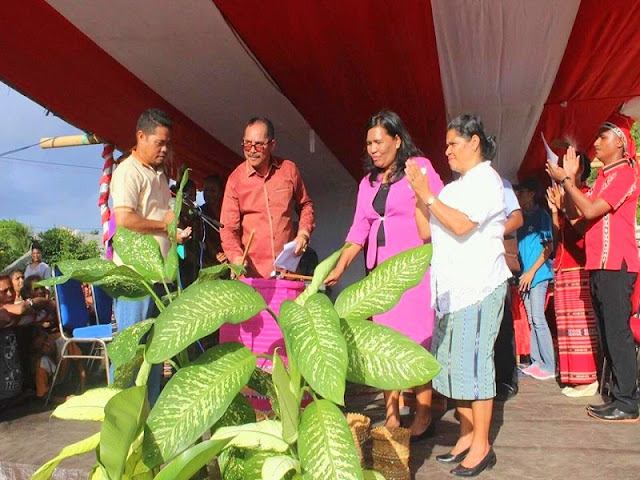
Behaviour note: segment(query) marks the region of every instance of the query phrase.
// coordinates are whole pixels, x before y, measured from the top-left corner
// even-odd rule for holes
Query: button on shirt
[[[586,195],[593,200],[599,197],[604,200],[611,206],[611,210],[603,216],[593,220],[588,221],[585,234],[586,254],[586,270],[620,270],[624,261],[629,272],[640,272],[640,262],[635,237],[635,218],[637,201],[640,194],[637,173],[634,162],[628,159],[624,159],[611,165],[603,167],[599,172],[592,188]]]
[[[167,176],[162,169],[158,170],[145,165],[137,158],[134,151],[130,156],[119,164],[113,174],[110,187],[114,210],[120,207],[130,208],[146,219],[161,221],[170,209],[170,201],[172,197]],[[152,235],[160,245],[161,253],[165,258],[170,248],[170,244],[167,233]],[[122,264],[121,260],[114,253],[114,262]]]
[[[239,165],[228,178],[224,195],[221,214],[221,222],[224,226],[220,231],[223,250],[231,262],[236,257],[242,256],[244,248],[247,244],[252,230],[256,230],[248,254],[247,276],[268,278],[273,268],[276,257],[283,249],[284,245],[295,237],[292,218],[292,202],[299,216],[299,225],[298,232],[310,235],[314,228],[314,215],[313,204],[307,192],[297,167],[292,161],[272,157],[272,164],[267,174],[262,176],[246,161]]]

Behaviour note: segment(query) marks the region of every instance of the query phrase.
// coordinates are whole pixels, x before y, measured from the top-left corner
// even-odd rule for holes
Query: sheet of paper
[[[543,133],[541,132],[542,141],[543,141],[547,157],[548,160],[552,163],[556,165],[558,164],[558,155],[557,155],[552,151],[547,142],[545,138]]]
[[[294,255],[296,245],[296,241],[292,241],[284,245],[283,251],[279,254],[274,263],[275,267],[281,268],[291,272],[295,272],[296,271],[301,258],[301,256]]]

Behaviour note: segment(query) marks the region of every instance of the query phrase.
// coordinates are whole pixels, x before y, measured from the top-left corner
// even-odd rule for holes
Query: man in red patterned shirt
[[[268,118],[254,117],[246,125],[242,143],[245,159],[231,174],[227,181],[222,205],[221,222],[224,226],[220,232],[223,250],[231,263],[238,264],[242,262],[243,251],[247,247],[251,234],[255,231],[245,262],[248,277],[268,278],[274,269],[274,261],[285,245],[292,240],[296,241],[295,255],[301,255],[305,251],[314,227],[314,215],[313,204],[308,194],[297,167],[291,160],[277,158],[272,155],[276,144],[273,124]],[[297,232],[293,231],[292,203],[299,215],[299,226]]]
[[[636,148],[630,132],[634,120],[620,114],[614,114],[600,128],[594,144],[597,156],[605,166],[600,170],[591,190],[585,196],[575,185],[579,164],[574,148],[570,147],[564,160],[564,170],[548,161],[547,170],[553,179],[561,183],[568,198],[585,219],[586,269],[590,271],[590,281],[593,304],[597,319],[598,332],[605,356],[613,372],[612,401],[601,405],[589,405],[586,413],[599,420],[614,422],[636,422],[639,418],[639,399],[637,389],[637,362],[634,342],[629,323],[632,307],[630,298],[636,278],[640,269],[640,260],[635,238],[635,214],[640,192],[635,158]]]

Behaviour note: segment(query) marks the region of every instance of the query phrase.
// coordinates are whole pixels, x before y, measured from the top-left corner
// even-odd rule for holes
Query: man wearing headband
[[[640,269],[640,261],[635,238],[635,214],[640,192],[635,158],[636,146],[630,134],[633,120],[616,112],[600,128],[594,144],[597,158],[605,165],[600,171],[591,190],[584,195],[574,184],[579,167],[579,160],[573,147],[569,147],[561,168],[548,161],[547,170],[551,177],[562,185],[569,203],[568,215],[577,219],[581,213],[585,224],[586,269],[590,271],[590,285],[600,340],[604,353],[613,373],[612,395],[613,401],[600,405],[589,405],[586,413],[599,420],[619,423],[638,421],[637,362],[634,342],[629,323],[632,307],[630,299],[636,278]]]

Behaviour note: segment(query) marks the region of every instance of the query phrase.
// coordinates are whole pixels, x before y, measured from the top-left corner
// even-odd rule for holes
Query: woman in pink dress
[[[367,150],[366,161],[367,174],[360,183],[354,220],[346,240],[352,245],[344,250],[334,269],[324,282],[329,286],[335,285],[343,273],[366,245],[366,266],[369,271],[390,257],[401,252],[425,244],[418,232],[415,216],[416,204],[414,193],[405,177],[404,170],[407,159],[412,158],[428,177],[436,195],[443,188],[443,183],[429,161],[414,144],[401,119],[394,112],[383,110],[369,119],[366,141]],[[404,293],[396,306],[386,313],[372,317],[375,322],[388,326],[412,339],[427,349],[430,348],[435,316],[430,301],[430,275],[428,270],[420,284]],[[416,397],[416,414],[410,427],[413,442],[422,439],[431,431],[431,385],[414,386]],[[386,426],[395,427],[400,425],[399,402],[400,391],[385,391],[386,417]]]

